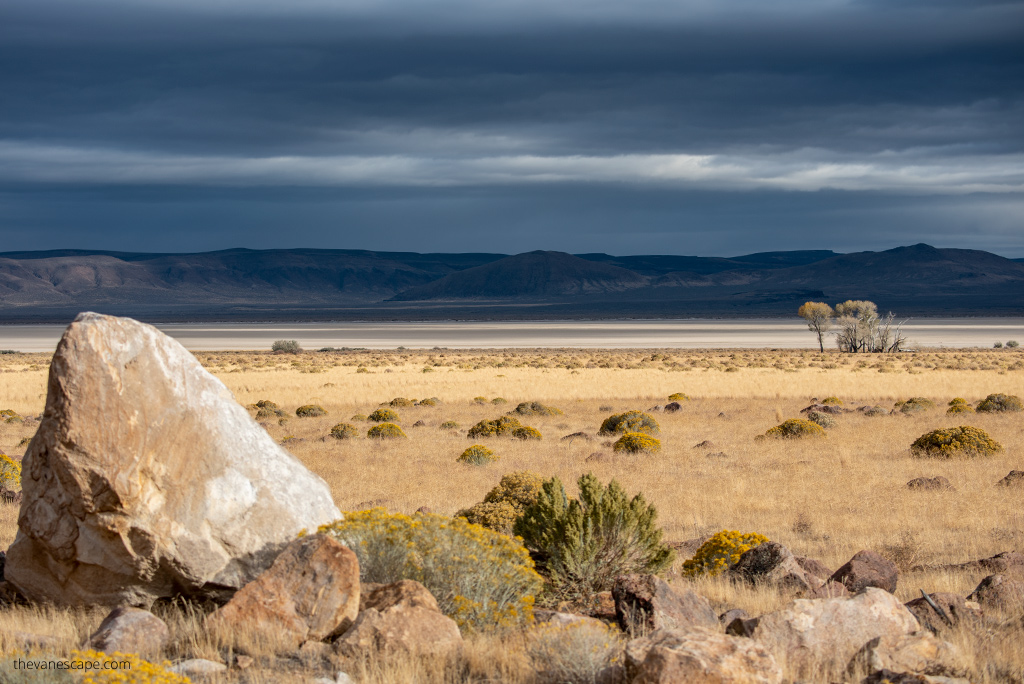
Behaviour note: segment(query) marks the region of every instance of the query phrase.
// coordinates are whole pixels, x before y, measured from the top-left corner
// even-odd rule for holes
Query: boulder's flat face
[[[45,414],[23,460],[23,499],[19,519],[19,533],[8,554],[5,577],[29,598],[59,604],[147,605],[157,598],[178,595],[224,599],[268,567],[282,547],[304,529],[313,529],[340,516],[325,482],[276,444],[250,417],[221,382],[207,372],[181,345],[152,327],[130,319],[85,313],[78,316],[61,339],[51,365]]]

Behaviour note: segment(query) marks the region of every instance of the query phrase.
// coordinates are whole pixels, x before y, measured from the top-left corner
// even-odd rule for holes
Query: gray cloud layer
[[[925,240],[945,246],[969,244],[1024,257],[1024,3],[781,2],[767,12],[762,2],[430,2],[225,1],[65,2],[11,0],[0,11],[0,229],[11,248],[62,246],[164,249],[191,239],[197,248],[293,246],[305,236],[288,229],[301,223],[319,236],[318,246],[430,250],[565,249],[576,251],[734,253],[764,248],[879,248]]]

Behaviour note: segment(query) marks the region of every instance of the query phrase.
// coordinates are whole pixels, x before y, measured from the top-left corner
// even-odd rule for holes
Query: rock
[[[744,609],[736,608],[735,609],[731,609],[719,615],[719,623],[723,626],[728,626],[733,621],[737,619],[748,619],[750,617]]]
[[[706,454],[706,458],[721,459],[728,458],[728,454],[725,452],[714,452]]]
[[[423,514],[428,514],[432,513],[432,509],[426,506],[420,506],[416,511],[416,513]]]
[[[462,637],[455,622],[437,610],[436,599],[420,584],[411,580],[404,580],[394,584],[381,586],[372,592],[352,627],[333,644],[337,653],[347,657],[359,656],[369,649],[418,655],[446,656],[461,649]]]
[[[931,602],[923,597],[909,601],[905,605],[915,616],[922,627],[934,633],[964,624],[973,626],[978,620],[977,612],[967,606],[967,602],[960,596],[952,593],[937,592],[928,595]],[[930,603],[935,603],[943,613],[937,613]]]
[[[118,652],[125,653],[136,653],[151,659],[158,654],[168,642],[170,638],[169,630],[165,622],[146,610],[130,607],[118,607],[108,614],[97,629],[86,642],[85,647],[108,653]]]
[[[849,673],[872,673],[879,670],[906,671],[927,675],[958,676],[965,674],[964,668],[959,664],[962,660],[962,655],[953,644],[939,639],[929,632],[919,632],[911,635],[876,637],[863,646],[851,659],[847,669]]]
[[[759,623],[759,618],[737,618],[731,621],[726,627],[725,633],[730,635],[748,638],[752,638],[757,626]]]
[[[1009,612],[1016,612],[1024,608],[1024,581],[1013,577],[1000,574],[996,574],[985,577],[967,598],[971,601],[975,601],[984,609],[992,609]]]
[[[664,409],[664,407],[660,405],[656,405],[647,409],[648,412],[662,412]]]
[[[148,605],[158,598],[179,595],[224,600],[270,565],[277,553],[303,529],[311,529],[340,517],[326,483],[275,443],[234,400],[228,388],[206,371],[182,346],[153,327],[129,319],[83,313],[65,331],[51,362],[45,415],[23,461],[22,481],[24,494],[17,537],[8,551],[5,575],[28,599],[66,605]]]
[[[712,449],[717,448],[715,444],[709,440],[705,440],[695,445],[694,445],[693,449]]]
[[[1017,487],[1024,486],[1024,470],[1013,470],[996,484],[999,486],[1010,487]]]
[[[861,684],[972,684],[966,679],[923,675],[907,672],[894,672],[890,670],[884,669],[876,672],[861,680]]]
[[[426,426],[426,423],[422,420],[418,420],[414,423],[413,423],[412,427],[422,427]]]
[[[913,490],[938,491],[956,491],[948,479],[940,476],[930,478],[926,477],[921,477],[913,479],[907,482],[906,487]]]
[[[856,593],[868,587],[877,587],[892,593],[896,591],[898,576],[898,571],[896,565],[873,551],[863,550],[855,554],[847,563],[842,566],[832,575],[831,580],[842,584],[852,593]]]
[[[207,628],[232,632],[246,630],[264,637],[268,642],[286,644],[293,648],[307,640],[320,640],[337,636],[347,631],[357,617],[360,602],[359,566],[355,553],[330,536],[319,534],[300,538],[290,543],[269,568],[235,594],[229,602],[207,617]]]
[[[604,452],[593,452],[585,458],[585,462],[601,462],[608,461],[612,459],[612,455]]]
[[[806,557],[794,556],[796,561],[807,573],[824,581],[830,579],[834,572],[818,560]]]
[[[571,613],[543,610],[534,610],[534,620],[535,624],[545,624],[557,627],[563,627],[571,625],[578,625],[582,627],[592,628],[596,628],[606,632],[608,628],[605,623],[592,617]]]
[[[667,413],[673,413],[678,411],[682,408],[679,402],[670,402],[664,406],[664,411]]]
[[[227,670],[226,665],[213,661],[199,658],[186,660],[173,664],[167,668],[169,671],[190,678],[188,679],[199,680],[216,677],[219,674]]]
[[[707,599],[688,589],[678,594],[664,581],[654,575],[634,574],[617,577],[611,590],[616,609],[616,619],[625,633],[649,633],[658,629],[689,629],[702,627],[713,630],[720,629],[718,618]]]
[[[849,410],[836,405],[822,404],[815,403],[801,410],[800,413],[811,413],[811,412],[837,415],[850,412]]]
[[[250,667],[254,664],[255,660],[252,656],[245,655],[239,654],[241,655],[236,655],[234,664],[237,669],[246,669]]]
[[[586,442],[594,441],[594,437],[590,435],[585,432],[580,431],[563,436],[559,441],[567,441],[571,443],[577,440],[580,440]]]
[[[595,594],[589,609],[590,616],[606,622],[616,622],[616,613],[615,602],[610,591],[603,591]]]
[[[850,596],[850,593],[843,584],[827,580],[820,586],[812,591],[808,592],[804,598],[845,598]]]
[[[686,630],[660,629],[646,637],[630,641],[625,648],[625,668],[628,680],[633,684],[673,684],[685,682],[689,684],[781,684],[782,670],[769,652],[755,642],[703,629]]]
[[[814,592],[824,582],[803,569],[789,550],[781,544],[769,541],[761,544],[743,553],[735,565],[727,571],[730,576],[751,585],[768,585],[781,591],[803,595]]]
[[[824,667],[845,667],[854,654],[873,638],[881,636],[896,637],[913,633],[919,629],[919,624],[910,611],[891,594],[881,589],[870,587],[850,598],[797,599],[784,609],[761,616],[752,638],[766,647],[778,661],[787,663],[787,673],[793,676]]]
[[[669,541],[664,543],[676,551],[678,559],[688,559],[693,557],[697,551],[707,540],[711,538],[711,534],[678,542]]]

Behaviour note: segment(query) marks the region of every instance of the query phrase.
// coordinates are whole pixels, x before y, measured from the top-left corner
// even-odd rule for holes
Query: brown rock
[[[967,598],[971,601],[975,601],[984,608],[1010,612],[1016,612],[1024,608],[1024,582],[1014,577],[1000,574],[996,574],[985,577]]]
[[[906,487],[913,490],[938,491],[956,491],[947,478],[940,476],[930,478],[922,477],[913,479],[907,482]]]
[[[804,595],[813,592],[822,584],[822,580],[815,577],[803,569],[789,550],[781,544],[769,541],[761,544],[743,553],[735,565],[730,568],[728,572],[731,577],[753,585],[767,585],[789,593]]]
[[[928,595],[931,602],[923,597],[907,602],[905,606],[915,615],[922,627],[934,633],[964,624],[969,625],[975,625],[979,619],[976,611],[968,607],[963,597],[952,593],[938,592]],[[941,613],[935,611],[932,602],[940,609]]]
[[[814,590],[807,592],[804,598],[845,598],[850,596],[850,592],[842,584],[828,580]]]
[[[731,621],[727,626],[725,632],[730,635],[748,638],[752,638],[759,622],[759,618],[737,618]]]
[[[736,619],[748,619],[750,617],[744,609],[738,608],[731,609],[719,615],[719,621],[722,626],[727,626]]]
[[[784,609],[761,616],[752,638],[766,647],[778,661],[787,663],[787,673],[794,677],[807,675],[822,668],[843,668],[860,648],[874,637],[885,636],[895,637],[914,633],[920,627],[911,612],[891,594],[878,588],[870,587],[850,598],[811,599],[797,599]]]
[[[782,670],[772,656],[756,642],[702,629],[686,630],[671,630],[661,629],[646,637],[628,642],[625,651],[625,668],[628,680],[634,684],[781,684]]]
[[[50,364],[45,414],[24,458],[22,476],[24,499],[20,510],[18,535],[9,550],[4,575],[28,599],[64,605],[150,605],[156,598],[180,595],[224,600],[270,565],[278,552],[304,528],[311,529],[340,517],[326,483],[280,447],[233,398],[230,391],[178,343],[154,328],[129,319],[83,313],[66,329]]]
[[[705,440],[697,444],[692,447],[694,449],[713,449],[717,447],[711,440]]]
[[[145,657],[152,658],[157,655],[170,639],[169,630],[164,621],[145,610],[129,607],[119,607],[110,612],[97,629],[88,639],[85,647],[108,653],[118,652],[125,653],[137,653]]]
[[[1024,470],[1012,470],[1002,479],[997,484],[998,486],[1011,487],[1019,487],[1024,486]]]
[[[860,684],[972,684],[966,679],[924,675],[907,672],[895,672],[884,668],[862,679]]]
[[[577,614],[545,610],[534,610],[534,620],[535,624],[545,624],[557,627],[563,627],[571,625],[577,625],[586,628],[593,628],[602,630],[602,632],[607,632],[608,628],[606,623],[592,617]]]
[[[920,571],[924,570],[954,572],[983,572],[987,574],[1011,574],[1024,576],[1024,554],[1009,551],[1000,553],[988,558],[969,561],[964,563],[927,566],[915,566],[911,571]]]
[[[842,566],[832,575],[831,580],[843,584],[852,593],[856,593],[868,587],[877,587],[894,594],[897,586],[898,570],[895,564],[872,551],[862,550],[855,554],[852,559]]]
[[[806,557],[795,556],[796,561],[807,573],[824,581],[830,579],[834,572],[818,560]]]
[[[720,629],[718,618],[707,599],[688,589],[678,594],[664,581],[654,575],[636,574],[617,577],[612,589],[612,596],[615,603],[617,621],[625,633],[649,633],[658,629],[689,629],[702,627],[713,630]]]
[[[664,406],[664,411],[667,413],[673,413],[678,411],[682,408],[679,402],[670,402]]]
[[[369,609],[375,609],[382,612],[394,606],[403,605],[410,607],[422,607],[436,612],[440,612],[436,599],[421,583],[413,580],[402,580],[390,584],[368,585],[372,587],[360,601],[359,608],[360,612]]]
[[[960,676],[966,673],[961,664],[963,656],[953,644],[937,638],[929,632],[920,632],[908,635],[876,637],[870,641],[852,657],[848,668],[848,672],[872,673],[880,670],[905,671],[927,675],[948,676]]]
[[[837,415],[850,412],[849,410],[836,405],[824,404],[819,404],[815,403],[801,410],[800,413],[809,413],[813,412]]]
[[[692,558],[700,547],[711,537],[711,534],[679,542],[670,541],[665,543],[676,551],[677,557],[679,560]]]
[[[577,440],[580,440],[586,442],[594,441],[594,437],[582,431],[573,433],[564,436],[559,440],[564,442],[567,441],[571,443]]]
[[[589,611],[590,616],[604,621],[613,622],[616,620],[616,613],[615,602],[610,591],[604,591],[596,593]]]
[[[334,643],[336,652],[347,657],[359,656],[369,649],[418,655],[449,655],[461,649],[462,638],[456,623],[436,609],[436,601],[422,585],[410,580],[405,580],[391,585],[385,585],[374,590],[372,604],[381,608],[369,606],[361,612],[352,627]]]
[[[318,534],[297,539],[287,546],[270,568],[235,594],[231,600],[207,618],[209,628],[236,631],[245,630],[257,633],[272,643],[284,643],[294,648],[304,641],[325,639],[341,634],[351,626],[356,617],[360,602],[359,567],[355,553],[329,536]]]

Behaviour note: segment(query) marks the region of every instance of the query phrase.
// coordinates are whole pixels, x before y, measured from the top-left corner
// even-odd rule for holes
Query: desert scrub
[[[622,654],[623,644],[621,632],[602,623],[575,621],[567,624],[545,624],[534,628],[527,633],[526,652],[541,682],[549,684],[589,684],[602,680],[602,670],[618,662]]]
[[[737,531],[724,530],[714,535],[700,546],[693,557],[683,563],[683,573],[691,578],[704,575],[715,576],[736,564],[743,553],[770,540],[765,536],[755,533],[744,534]]]
[[[913,397],[905,401],[897,401],[894,405],[894,409],[906,414],[914,413],[934,408],[936,403],[924,397]]]
[[[370,421],[379,423],[390,422],[396,422],[400,420],[399,415],[394,411],[384,408],[379,408],[372,412],[366,419]]]
[[[17,490],[21,489],[21,463],[0,451],[0,486],[6,489]]]
[[[624,413],[611,416],[604,420],[599,430],[599,435],[606,436],[631,432],[641,432],[653,435],[660,434],[660,428],[656,420],[646,413],[635,409]]]
[[[783,438],[788,439],[808,437],[823,437],[826,433],[822,426],[810,420],[798,419],[789,419],[767,431],[764,436],[768,438]]]
[[[443,421],[439,426],[440,429],[458,429],[459,425],[456,421]]]
[[[652,454],[661,451],[661,441],[644,433],[636,432],[627,432],[616,441],[613,446],[613,450],[617,452],[638,453],[643,453]]]
[[[514,428],[511,434],[512,438],[519,440],[541,440],[542,438],[540,431],[532,427],[526,426],[521,426],[523,427]]]
[[[812,411],[807,414],[807,419],[817,424],[823,428],[828,429],[835,426],[835,420],[828,414]]]
[[[481,525],[496,532],[512,536],[514,524],[520,514],[507,502],[480,502],[467,509],[456,512],[455,517],[465,518],[470,523]]]
[[[272,343],[271,350],[280,353],[288,353],[297,354],[303,351],[298,341],[296,340],[277,340]]]
[[[828,396],[820,402],[825,405],[834,406],[842,406],[844,402],[836,396]]]
[[[473,398],[473,402],[479,404],[484,404],[488,403],[488,399],[486,397],[482,396],[478,396]]]
[[[320,406],[315,404],[311,404],[302,406],[296,409],[296,415],[299,417],[318,417],[327,415],[327,411]]]
[[[919,437],[911,446],[912,451],[916,456],[947,458],[960,455],[968,456],[991,455],[1003,450],[1002,445],[995,441],[983,430],[970,426],[958,426],[949,428],[935,430]]]
[[[499,405],[506,404],[507,400],[501,397],[496,397],[492,399],[490,403],[494,405]]]
[[[426,398],[416,403],[417,406],[423,406],[434,407],[440,405],[441,403],[440,399],[436,397],[429,397],[431,398]]]
[[[658,512],[639,493],[631,499],[614,479],[605,488],[590,472],[578,479],[579,499],[569,499],[558,477],[545,481],[536,501],[527,507],[514,526],[514,531],[533,554],[542,560],[542,571],[550,581],[547,589],[555,599],[589,600],[596,593],[610,589],[617,576],[633,573],[659,573],[671,566],[676,553],[661,542],[662,532],[655,524]]]
[[[684,393],[677,392],[668,396],[668,400],[677,402],[688,401],[690,400],[690,397]]]
[[[406,439],[407,437],[401,427],[393,423],[381,423],[371,428],[367,431],[367,437],[373,439]]]
[[[520,415],[527,416],[537,415],[540,416],[547,416],[564,415],[563,411],[555,407],[545,405],[539,402],[523,402],[510,412]]]
[[[1022,410],[1023,406],[1020,398],[1014,395],[1000,394],[990,394],[976,406],[977,412],[1018,412]]]
[[[953,399],[948,403],[948,407],[946,413],[949,415],[961,413],[974,413],[975,411],[968,403],[965,399],[958,397]]]
[[[502,477],[498,485],[491,490],[484,498],[484,502],[489,503],[506,502],[516,510],[517,514],[521,514],[526,508],[536,502],[543,486],[543,479],[537,474],[527,471],[515,471]]]
[[[320,527],[317,532],[331,535],[353,550],[358,557],[361,582],[391,583],[404,579],[416,580],[425,586],[435,597],[441,610],[464,629],[481,630],[512,626],[531,619],[534,597],[542,585],[529,554],[519,541],[459,518],[423,513],[411,515],[389,514],[381,507],[369,510],[345,513],[343,519]]]
[[[367,420],[367,416],[362,414],[354,414],[350,419],[350,420],[355,421],[365,421]]]
[[[332,427],[330,434],[331,437],[342,440],[347,439],[353,439],[359,434],[359,430],[354,425],[347,423],[339,423]]]
[[[388,402],[384,402],[383,406],[384,405],[389,406],[393,408],[400,408],[414,406],[417,400],[413,399],[409,399],[404,397],[397,397]]]
[[[189,684],[191,680],[187,677],[168,671],[169,663],[157,664],[146,661],[135,654],[126,654],[117,652],[109,654],[93,650],[76,650],[71,652],[71,669],[77,672],[83,672],[87,664],[93,664],[98,661],[108,662],[118,669],[86,670],[78,684],[120,684],[129,682],[133,684]]]
[[[483,445],[475,444],[466,449],[457,459],[458,462],[476,465],[484,465],[498,460],[498,458],[492,450]]]
[[[10,409],[0,410],[0,418],[2,418],[5,423],[20,423],[24,420],[22,416],[16,412]]]
[[[472,438],[479,437],[506,436],[510,436],[515,429],[524,426],[516,419],[505,415],[494,420],[482,420],[474,426],[468,431],[468,437]]]

